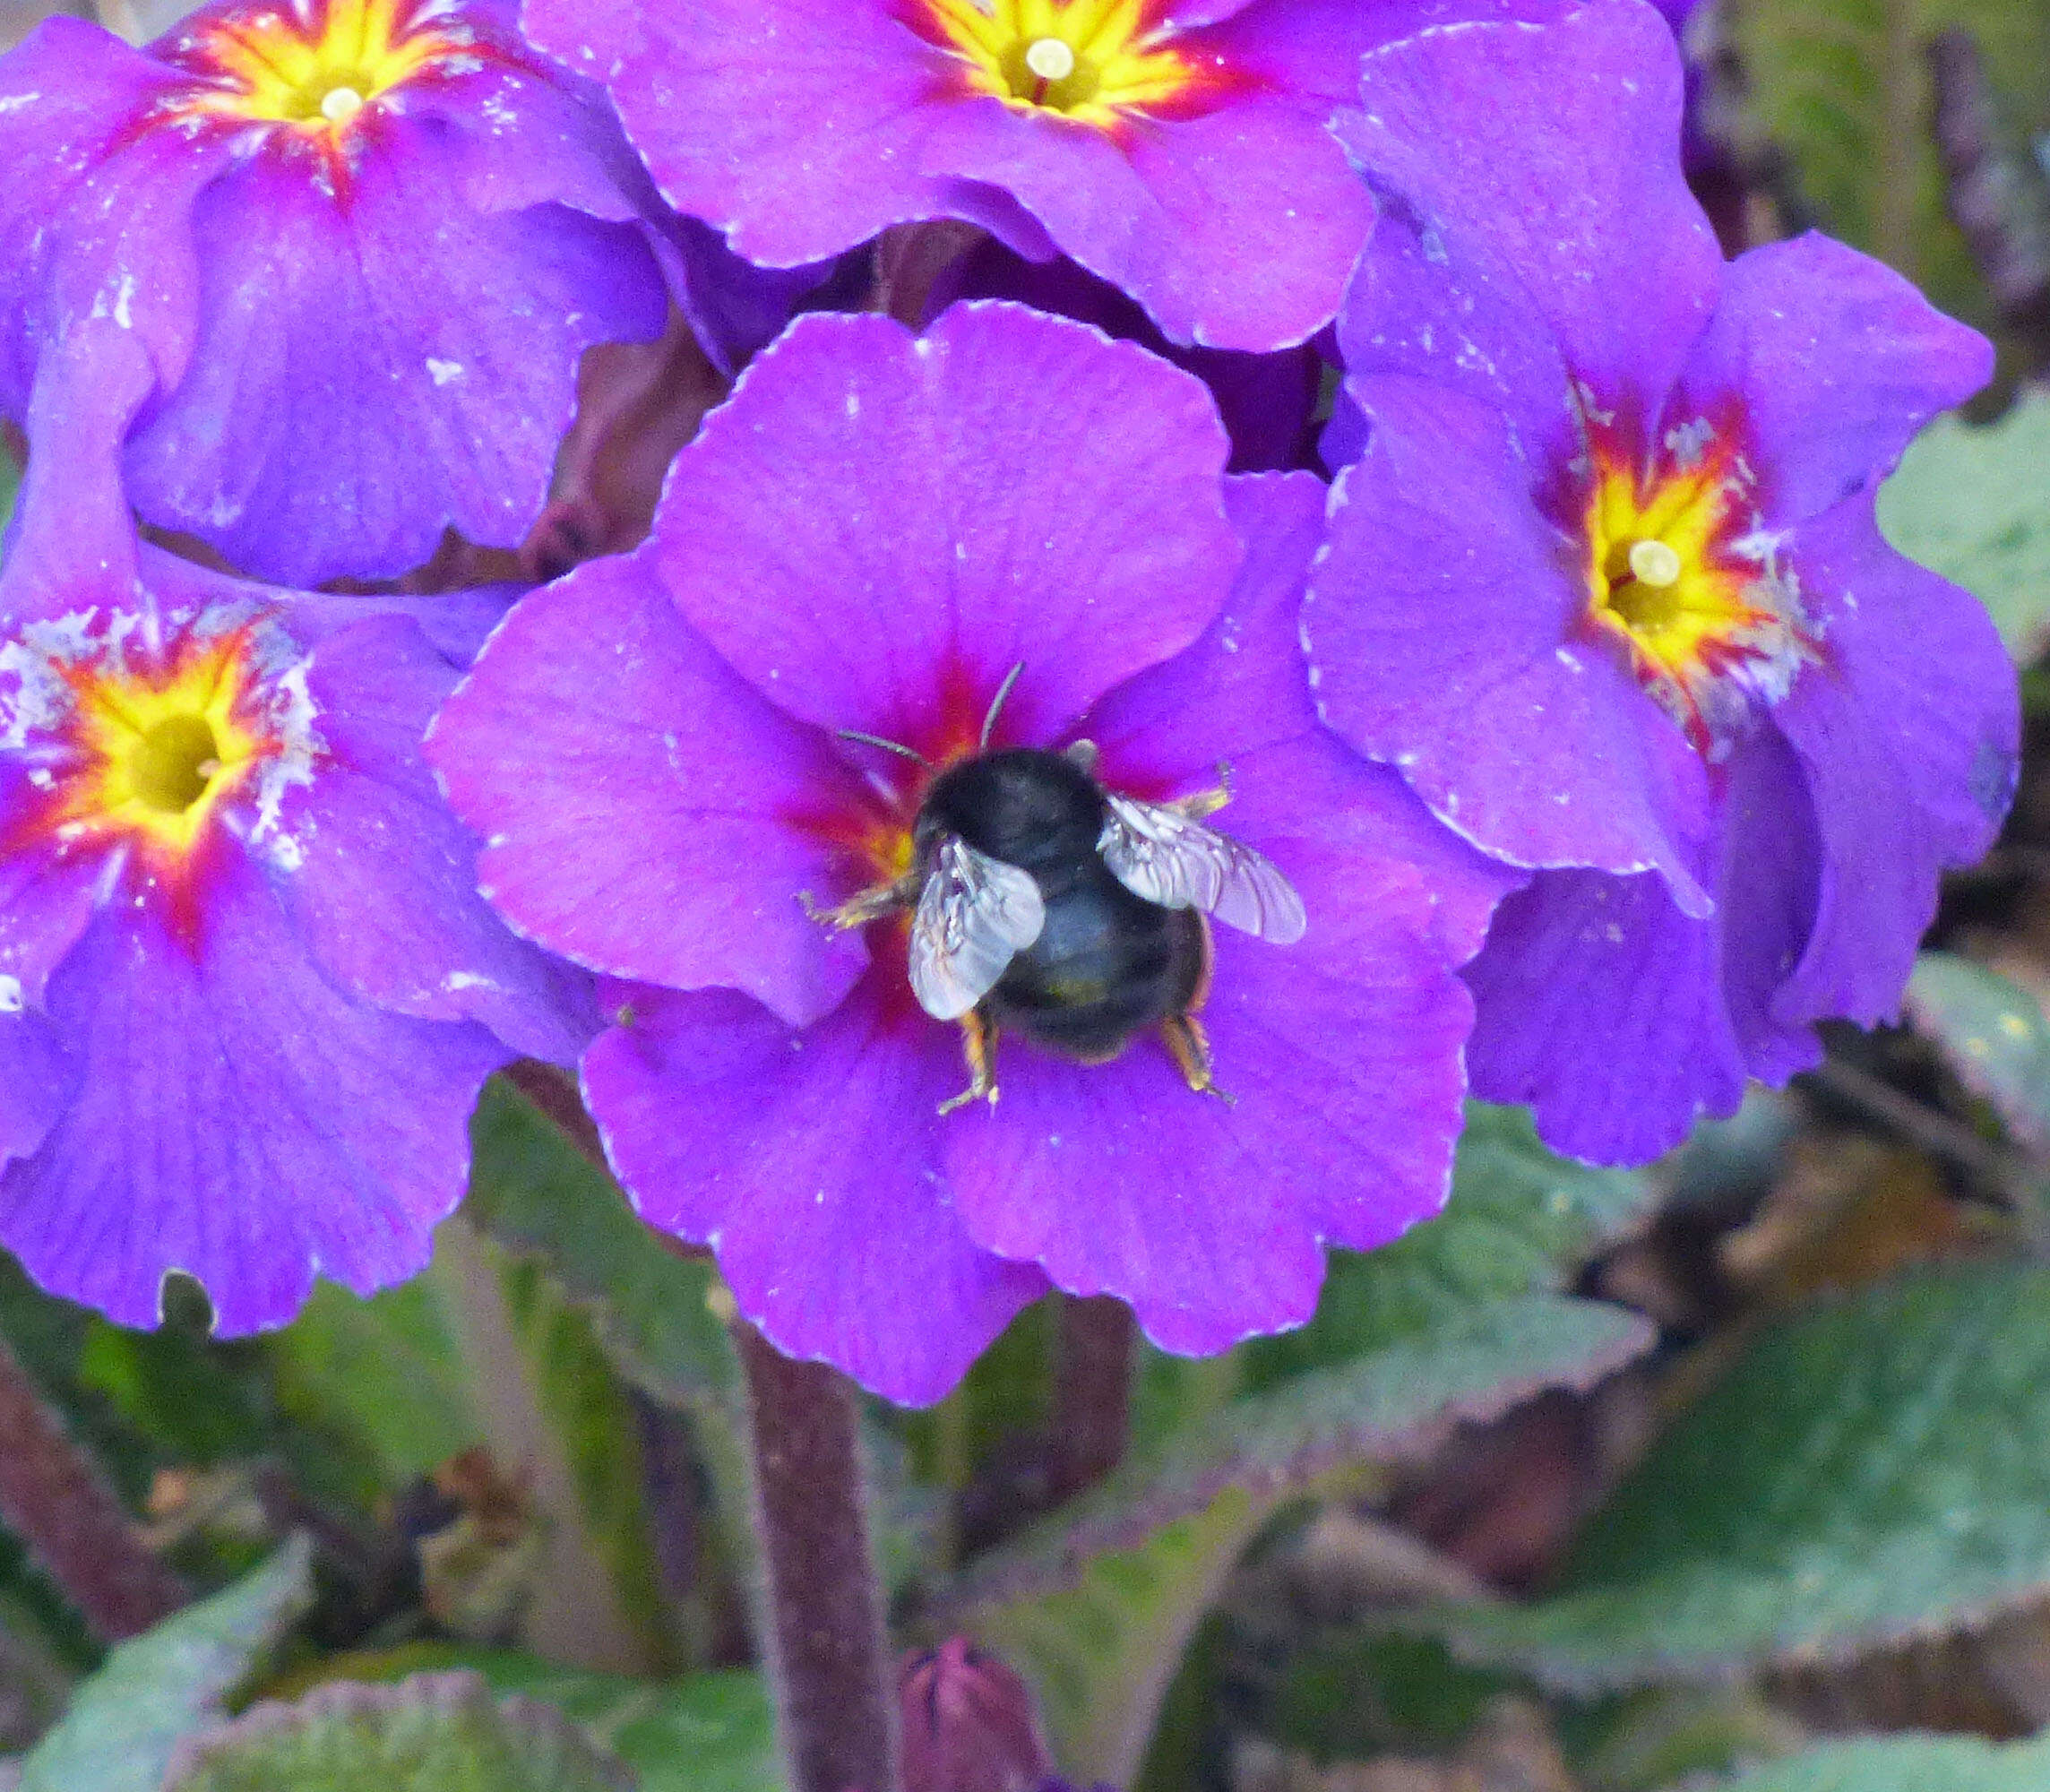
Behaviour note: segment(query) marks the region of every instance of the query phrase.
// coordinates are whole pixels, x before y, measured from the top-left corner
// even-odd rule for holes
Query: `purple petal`
[[[615,1167],[642,1216],[655,1226],[713,1246],[740,1309],[786,1355],[832,1362],[872,1391],[907,1405],[939,1400],[1015,1314],[1047,1290],[1038,1271],[990,1256],[969,1241],[941,1181],[938,1106],[960,1080],[945,1030],[902,1032],[904,995],[873,977],[831,1016],[798,1033],[738,994],[654,995],[637,1004],[634,1022],[605,1034],[586,1058],[583,1087]]]
[[[1322,485],[1304,475],[1232,481],[1228,506],[1251,550],[1227,610],[1193,650],[1117,690],[1082,723],[1110,786],[1160,795],[1207,787],[1228,758],[1236,796],[1217,825],[1271,857],[1297,887],[1311,917],[1305,941],[1282,949],[1217,929],[1215,981],[1203,1013],[1230,1106],[1192,1094],[1158,1042],[1141,1039],[1111,1066],[1077,1066],[1015,1042],[1001,1050],[997,1110],[954,1116],[943,1136],[962,1217],[978,1240],[1003,1255],[1040,1261],[1055,1283],[1076,1293],[1112,1292],[1130,1301],[1153,1340],[1167,1348],[1202,1354],[1306,1318],[1322,1279],[1320,1240],[1365,1248],[1391,1237],[1441,1202],[1464,1087],[1458,1055],[1470,1014],[1451,965],[1473,952],[1496,899],[1515,875],[1482,859],[1436,825],[1393,775],[1349,756],[1317,726],[1302,676],[1293,618],[1320,527]]]
[[[1172,340],[1261,353],[1301,343],[1331,321],[1374,220],[1372,199],[1324,127],[1328,106],[1307,108],[1292,97],[1249,97],[1193,118],[1129,120],[1115,135],[1015,113],[995,103],[954,105],[935,116],[922,147],[925,163],[1011,191],[1068,256],[1133,296]],[[1205,56],[1227,52],[1205,41]]]
[[[26,1013],[0,996],[0,1165],[30,1155],[39,1147],[65,1107],[74,1080],[75,1067],[66,1061],[47,1023],[39,1014]]]
[[[427,559],[448,526],[483,545],[516,546],[542,508],[556,449],[573,413],[577,358],[594,342],[658,335],[666,306],[662,283],[634,225],[599,221],[559,205],[480,214],[444,186],[428,139],[394,133],[360,168],[349,207],[340,210],[297,164],[260,154],[210,188],[195,208],[192,228],[210,292],[190,372],[132,443],[128,466],[138,509],[154,522],[193,532],[253,574],[306,587],[339,576],[390,577]],[[421,244],[435,247],[424,271]]]
[[[1467,398],[1408,379],[1377,382],[1370,448],[1335,487],[1327,554],[1313,575],[1304,624],[1317,698],[1327,723],[1361,753],[1395,764],[1432,810],[1482,849],[1519,866],[1660,871],[1687,910],[1706,907],[1691,857],[1706,823],[1702,766],[1681,731],[1639,685],[1615,644],[1589,631],[1579,547],[1543,518],[1529,495],[1529,470],[1512,450],[1496,416]]]
[[[647,8],[630,0],[527,0],[523,24],[535,43],[608,85],[629,133],[666,197],[679,210],[709,222],[749,260],[782,267],[814,262],[855,246],[892,223],[945,213],[943,182],[917,171],[917,128],[932,81],[933,51],[881,6],[866,0],[699,0],[686,11]]]
[[[999,1050],[999,1107],[951,1116],[946,1160],[962,1219],[978,1240],[1004,1255],[1038,1261],[1056,1284],[1076,1294],[1108,1292],[1130,1301],[1149,1336],[1167,1349],[1200,1355],[1305,1320],[1316,1305],[1323,1240],[1364,1248],[1386,1242],[1443,1202],[1465,1087],[1458,1052],[1471,1022],[1469,1001],[1434,936],[1432,897],[1415,871],[1314,831],[1290,838],[1270,829],[1250,804],[1232,808],[1235,834],[1284,866],[1313,918],[1305,940],[1284,949],[1218,929],[1214,986],[1203,1012],[1219,1081],[1235,1105],[1193,1093],[1158,1041],[1141,1039],[1113,1065],[1076,1065],[1014,1042]],[[1277,784],[1317,767],[1316,742],[1268,749],[1246,774]]]
[[[1939,873],[1976,861],[1992,844],[2013,793],[2020,727],[2015,673],[1983,607],[1967,593],[1897,555],[1878,534],[1870,492],[1858,494],[1791,537],[1785,552],[1800,577],[1805,602],[1825,622],[1821,664],[1805,668],[1774,718],[1806,767],[1824,851],[1819,915],[1808,951],[1779,998],[1775,1012],[1790,1022],[1839,1014],[1870,1025],[1895,1015],[1919,938],[1934,915]]]
[[[409,618],[383,617],[361,622],[323,642],[314,656],[307,681],[331,758],[310,787],[290,793],[283,806],[278,831],[296,843],[291,863],[277,873],[278,892],[300,935],[328,976],[378,1007],[424,1020],[478,1021],[523,1055],[573,1064],[590,1037],[591,1001],[577,978],[511,935],[477,893],[477,843],[443,803],[421,758],[420,744],[436,704],[456,678]]]
[[[921,747],[960,741],[1015,665],[1026,668],[1003,713],[1007,735],[1025,740],[1054,735],[1115,683],[1185,648],[1219,612],[1241,554],[1219,495],[1228,446],[1206,390],[1193,378],[1084,327],[998,303],[953,307],[918,339],[883,317],[804,316],[760,359],[675,465],[658,521],[653,563],[677,605],[728,662],[788,713],[827,729],[856,728]]]
[[[43,341],[61,337],[70,315],[89,315],[99,293],[139,329],[167,380],[176,380],[190,349],[188,319],[198,280],[189,243],[171,228],[212,171],[184,142],[167,134],[132,145],[112,168],[102,167],[111,147],[177,77],[97,25],[61,15],[47,20],[0,61],[0,164],[9,174],[0,202],[0,410],[19,418],[26,408]],[[46,284],[52,248],[65,244],[69,264],[53,292]]]
[[[1235,834],[1249,816],[1269,835],[1344,853],[1353,863],[1416,866],[1438,906],[1441,934],[1453,963],[1477,951],[1495,904],[1522,874],[1480,855],[1437,821],[1391,770],[1362,762],[1321,728],[1311,699],[1296,633],[1304,585],[1323,535],[1324,487],[1312,475],[1236,478],[1227,483],[1227,510],[1247,543],[1247,558],[1226,611],[1191,650],[1131,680],[1111,694],[1077,727],[1102,750],[1100,772],[1114,788],[1150,796],[1181,795],[1214,786],[1221,762],[1233,771],[1235,799],[1218,825]],[[1270,765],[1269,749],[1286,749]]]
[[[144,909],[110,908],[85,935],[49,986],[49,1021],[82,1068],[78,1093],[36,1153],[0,1174],[0,1237],[43,1287],[134,1325],[156,1323],[162,1277],[183,1269],[206,1285],[221,1332],[233,1335],[289,1321],[322,1273],[365,1296],[425,1266],[432,1228],[461,1198],[468,1161],[467,1118],[480,1084],[510,1055],[480,1029],[431,1024],[383,1014],[340,996],[304,956],[276,902],[247,864],[234,857],[210,914],[209,943],[196,961]]]
[[[435,722],[428,751],[457,811],[487,842],[478,872],[489,899],[525,934],[591,968],[681,988],[736,984],[793,1022],[811,1020],[839,1003],[866,960],[857,938],[831,936],[801,912],[798,891],[837,892],[840,880],[834,845],[793,823],[842,806],[858,813],[861,793],[826,741],[761,700],[695,636],[660,592],[647,554],[592,562],[519,606]]]
[[[1555,372],[1559,362],[1606,407],[1658,409],[1714,306],[1722,264],[1713,233],[1683,179],[1678,151],[1684,74],[1669,30],[1653,10],[1634,4],[1591,4],[1545,23],[1493,22],[1430,30],[1368,55],[1363,68],[1362,110],[1340,120],[1340,139],[1405,224],[1370,251],[1340,332],[1347,364],[1359,375],[1410,372],[1481,387],[1506,401],[1532,453],[1554,439],[1571,394]]]
[[[1813,518],[1855,491],[1875,487],[1896,466],[1908,443],[1934,414],[1965,401],[1993,375],[1994,348],[1977,332],[1934,310],[1910,282],[1891,269],[1838,243],[1812,235],[1753,250],[1732,263],[1718,313],[1688,367],[1671,422],[1741,407],[1750,454],[1763,476],[1763,521],[1777,528]]]
[[[1682,915],[1658,878],[1580,872],[1544,873],[1503,904],[1485,949],[1466,972],[1479,1011],[1468,1057],[1476,1092],[1492,1100],[1530,1104],[1546,1142],[1574,1157],[1607,1163],[1642,1163],[1681,1142],[1701,1113],[1724,1116],[1736,1109],[1748,1075],[1779,1082],[1820,1057],[1813,1034],[1773,1019],[1773,997],[1798,958],[1813,921],[1820,849],[1802,771],[1775,733],[1761,728],[1726,766],[1717,915],[1698,920]]]

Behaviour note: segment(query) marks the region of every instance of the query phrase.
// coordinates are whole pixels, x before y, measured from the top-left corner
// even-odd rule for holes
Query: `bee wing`
[[[954,835],[941,840],[935,865],[919,899],[910,933],[909,957],[909,978],[920,1005],[935,1019],[956,1021],[974,1008],[999,980],[1014,955],[1037,941],[1045,923],[1045,908],[1037,883],[1028,873],[981,853]]]
[[[1098,847],[1111,872],[1133,893],[1166,908],[1197,908],[1231,926],[1279,944],[1294,943],[1306,932],[1307,918],[1300,897],[1278,867],[1259,852],[1168,807],[1108,795],[1107,817]]]

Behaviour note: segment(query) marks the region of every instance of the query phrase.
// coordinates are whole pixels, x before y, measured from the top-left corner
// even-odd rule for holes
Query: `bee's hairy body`
[[[986,856],[1029,874],[1046,906],[1045,926],[1036,941],[1017,953],[981,1005],[988,1020],[1086,1063],[1115,1057],[1134,1036],[1200,1006],[1209,976],[1209,924],[1198,910],[1167,909],[1133,893],[1112,874],[1098,848],[1106,820],[1106,795],[1091,776],[1065,755],[1031,749],[1010,749],[984,754],[947,770],[934,782],[921,808],[914,840],[919,863],[927,867],[937,840],[952,833]]]

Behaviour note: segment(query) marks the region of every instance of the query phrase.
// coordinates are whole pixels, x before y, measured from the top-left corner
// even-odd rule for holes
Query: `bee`
[[[977,753],[937,772],[926,790],[913,826],[910,871],[814,918],[841,930],[909,910],[909,975],[916,998],[930,1016],[960,1024],[971,1084],[939,1111],[998,1098],[994,1060],[999,1034],[1007,1028],[1085,1064],[1112,1061],[1141,1032],[1156,1027],[1192,1090],[1219,1095],[1199,1012],[1208,994],[1213,954],[1210,918],[1278,944],[1300,940],[1307,926],[1302,900],[1280,871],[1263,856],[1204,823],[1229,800],[1229,771],[1222,767],[1218,788],[1161,805],[1111,792],[1096,779],[1097,749],[1085,740],[1061,751],[987,746],[997,712],[1018,674],[1014,671],[991,708]],[[850,733],[844,737],[926,762],[900,744]]]

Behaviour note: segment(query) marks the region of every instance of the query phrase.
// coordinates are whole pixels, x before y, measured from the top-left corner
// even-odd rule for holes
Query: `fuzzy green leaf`
[[[1961,1081],[1992,1105],[2018,1141],[2037,1149],[2050,1147],[2050,1027],[2036,997],[1995,971],[1950,953],[1926,952],[1918,961],[1906,996],[1906,1009],[1918,1029],[1938,1046]]]
[[[487,1084],[472,1124],[473,1166],[467,1217],[514,1252],[544,1257],[570,1298],[590,1311],[600,1341],[624,1375],[659,1400],[682,1406],[729,1395],[737,1385],[736,1364],[724,1324],[711,1308],[717,1274],[708,1262],[681,1258],[665,1248],[632,1212],[616,1186],[512,1086],[501,1078]]]
[[[1811,1750],[1727,1781],[1691,1782],[1687,1792],[2038,1792],[2050,1782],[2050,1739],[2002,1746],[1972,1738],[1917,1736],[1837,1743]]]
[[[81,1688],[64,1719],[25,1762],[20,1792],[158,1792],[180,1739],[218,1719],[226,1698],[249,1679],[264,1656],[311,1603],[310,1548],[298,1538],[260,1569],[234,1586],[114,1650],[103,1668]]]
[[[623,1763],[600,1753],[580,1730],[547,1705],[522,1699],[496,1702],[483,1679],[469,1674],[425,1675],[387,1687],[334,1682],[294,1704],[263,1704],[222,1729],[187,1743],[166,1780],[165,1792],[633,1792],[634,1778]]]
[[[1552,1594],[1534,1606],[1462,1608],[1439,1614],[1434,1622],[1470,1658],[1519,1667],[1557,1687],[1579,1691],[1718,1676],[1762,1663],[1847,1658],[1875,1645],[1953,1632],[2050,1588],[2050,1271],[2019,1264],[1977,1264],[1921,1271],[1807,1312],[1760,1335],[1731,1371],[1663,1436],[1648,1459],[1589,1523]]]
[[[2017,662],[2030,665],[2050,643],[2050,392],[2026,393],[1998,424],[1976,428],[1953,417],[1939,419],[1917,439],[1880,495],[1879,513],[1884,533],[1899,550],[1973,591],[1986,607]]]
[[[1037,1678],[1061,1763],[1079,1779],[1131,1783],[1152,1727],[1153,1714],[1193,1631],[1249,1540],[1286,1503],[1362,1464],[1387,1463],[1427,1448],[1458,1420],[1493,1417],[1544,1386],[1589,1384],[1636,1354],[1649,1340],[1647,1327],[1618,1308],[1545,1293],[1486,1304],[1466,1318],[1344,1365],[1305,1374],[1268,1391],[1227,1401],[1154,1455],[1130,1462],[1091,1495],[1014,1545],[982,1559],[941,1613],[942,1622],[986,1640]]]
[[[1251,1346],[1246,1353],[1251,1377],[1257,1385],[1304,1369],[1339,1363],[1444,1324],[1462,1324],[1492,1301],[1563,1288],[1598,1245],[1626,1228],[1647,1210],[1654,1194],[1649,1178],[1641,1173],[1595,1168],[1555,1156],[1541,1144],[1524,1109],[1471,1103],[1459,1150],[1451,1194],[1444,1211],[1381,1250],[1365,1254],[1335,1251],[1316,1316],[1298,1331]]]
[[[743,1672],[705,1673],[667,1683],[564,1668],[531,1656],[507,1650],[433,1646],[399,1650],[388,1656],[346,1658],[334,1666],[357,1680],[395,1679],[423,1669],[460,1667],[479,1674],[497,1694],[519,1694],[559,1710],[600,1747],[626,1762],[640,1777],[641,1792],[780,1792],[784,1785],[769,1695],[759,1675]]]

